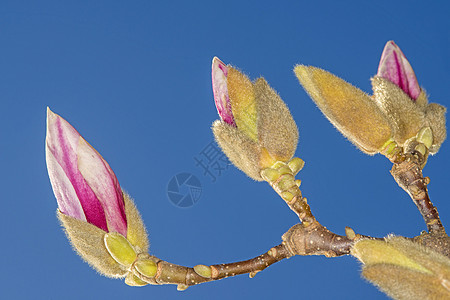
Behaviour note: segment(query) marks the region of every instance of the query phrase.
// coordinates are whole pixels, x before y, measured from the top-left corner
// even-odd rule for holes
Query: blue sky
[[[282,234],[299,221],[267,184],[254,182],[234,167],[225,170],[213,181],[194,160],[213,141],[210,124],[218,118],[212,95],[210,71],[212,57],[217,56],[243,70],[253,79],[263,75],[288,105],[299,127],[300,139],[296,155],[307,162],[298,177],[302,180],[302,190],[318,220],[333,231],[343,234],[346,225],[366,235],[383,236],[392,233],[412,237],[425,229],[422,219],[408,196],[395,183],[389,172],[391,164],[382,156],[367,157],[340,135],[322,115],[300,86],[292,71],[295,64],[308,64],[326,69],[370,93],[369,78],[375,74],[384,44],[392,39],[399,45],[411,63],[421,84],[429,93],[431,101],[450,106],[448,83],[450,79],[450,24],[448,3],[403,1],[244,1],[1,1],[0,9],[0,96],[3,112],[0,122],[0,180],[3,192],[3,201],[0,290],[2,297],[20,299],[113,299],[133,298],[170,299],[269,299],[292,296],[304,299],[386,299],[384,295],[360,278],[358,262],[354,258],[294,257],[272,266],[252,279],[242,276],[193,287],[179,293],[174,286],[129,287],[120,281],[101,277],[73,252],[55,216],[56,204],[45,166],[45,122],[47,106],[70,122],[109,162],[124,189],[134,198],[149,231],[152,254],[171,262],[188,266],[244,260],[258,255],[280,243]],[[444,225],[449,226],[448,177],[450,148],[447,141],[436,156],[430,158],[423,174],[430,177],[430,196],[440,212]],[[196,204],[188,208],[179,208],[168,201],[167,186],[172,177],[181,172],[193,174],[202,184],[202,193]]]

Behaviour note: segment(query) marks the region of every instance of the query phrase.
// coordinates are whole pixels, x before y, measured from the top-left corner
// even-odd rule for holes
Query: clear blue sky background
[[[442,1],[305,1],[2,1],[0,5],[0,100],[3,113],[0,119],[0,182],[2,190],[0,298],[8,299],[273,299],[277,297],[307,299],[386,299],[384,295],[360,278],[358,262],[354,258],[294,257],[272,266],[252,279],[242,276],[193,287],[178,293],[175,286],[129,287],[119,280],[108,279],[97,274],[73,252],[55,217],[56,203],[47,174],[44,151],[46,106],[65,118],[109,161],[123,188],[133,196],[149,230],[152,254],[174,263],[190,266],[244,260],[258,255],[281,242],[281,235],[299,220],[267,184],[254,182],[232,166],[213,182],[193,161],[213,139],[210,126],[217,116],[212,94],[210,74],[211,58],[215,56],[242,69],[253,78],[264,76],[289,106],[300,129],[300,140],[296,155],[307,163],[299,175],[303,191],[319,221],[332,230],[342,234],[346,225],[361,233],[379,237],[392,233],[412,237],[426,228],[408,196],[395,183],[389,172],[391,165],[383,156],[365,156],[340,135],[321,114],[297,82],[292,70],[299,63],[323,67],[370,93],[369,78],[376,73],[380,56],[386,41],[393,39],[408,57],[422,86],[426,88],[432,101],[450,106],[450,33],[449,4]],[[450,204],[448,200],[450,149],[446,141],[437,156],[431,157],[423,173],[431,178],[430,195],[440,212],[444,224],[450,226]],[[179,209],[167,200],[167,185],[171,177],[180,172],[191,172],[202,182],[203,192],[197,204],[187,209]]]

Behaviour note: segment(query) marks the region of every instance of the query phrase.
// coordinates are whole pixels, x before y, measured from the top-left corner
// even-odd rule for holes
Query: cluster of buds
[[[100,273],[108,277],[123,278],[129,286],[142,286],[148,284],[178,284],[178,289],[183,290],[191,285],[245,273],[253,276],[271,264],[295,254],[305,255],[320,254],[335,256],[351,253],[364,264],[363,275],[377,285],[390,296],[401,299],[425,298],[430,296],[437,299],[445,298],[450,290],[450,264],[448,258],[449,239],[444,230],[436,231],[440,235],[435,247],[423,247],[418,240],[413,241],[398,237],[388,237],[383,241],[357,235],[348,227],[346,237],[335,235],[317,222],[299,188],[301,181],[294,179],[305,163],[294,155],[298,141],[298,129],[285,103],[263,78],[252,81],[238,70],[214,57],[212,64],[212,79],[214,98],[220,119],[214,122],[212,128],[217,142],[233,164],[254,180],[267,181],[298,215],[302,223],[294,226],[283,236],[284,242],[262,255],[243,262],[208,266],[202,265],[189,268],[168,263],[148,254],[149,243],[145,226],[137,209],[130,197],[123,192],[112,169],[102,157],[68,122],[48,109],[47,116],[46,157],[48,172],[58,205],[57,215],[73,247],[80,256]],[[424,218],[431,229],[443,229],[437,213],[427,196],[426,183],[421,171],[428,155],[436,153],[446,137],[445,120],[445,107],[428,101],[425,92],[421,89],[411,66],[400,49],[390,40],[383,51],[377,75],[372,78],[373,97],[323,69],[300,65],[295,67],[295,72],[301,84],[330,122],[361,150],[369,154],[381,153],[390,158],[400,152],[408,153],[419,152],[425,158],[423,165],[398,171],[394,168],[393,174],[406,174],[404,187],[423,210]],[[443,255],[432,250],[438,246],[444,249]]]
[[[139,286],[147,284],[139,278],[143,275],[149,277],[154,276],[156,272],[156,262],[146,254],[149,247],[149,243],[145,227],[136,206],[127,194],[123,192],[114,173],[108,164],[102,157],[68,122],[48,109],[47,114],[46,159],[51,184],[58,204],[57,215],[73,247],[81,257],[100,273],[108,277],[121,278],[126,277],[126,284]]]
[[[261,177],[261,171],[274,165],[277,161],[288,162],[294,155],[298,140],[298,129],[286,105],[279,96],[268,84],[264,78],[259,78],[253,82],[246,76],[233,67],[225,64],[216,57],[212,61],[212,78],[214,97],[218,113],[221,119],[214,122],[212,127],[216,140],[231,162],[254,180],[261,181],[265,179]]]
[[[295,72],[301,84],[323,113],[338,130],[364,152],[369,154],[382,153],[389,156],[394,149],[403,148],[405,152],[420,151],[425,157],[429,154],[435,154],[446,137],[445,118],[445,108],[438,104],[428,102],[425,92],[420,87],[413,70],[405,56],[400,49],[393,41],[389,41],[385,46],[378,69],[377,75],[372,78],[373,96],[368,95],[362,91],[327,71],[314,67],[299,65],[295,67]]]

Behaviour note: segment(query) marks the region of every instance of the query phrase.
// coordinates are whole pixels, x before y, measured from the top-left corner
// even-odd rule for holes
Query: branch
[[[357,234],[350,228],[346,227],[346,236],[341,236],[330,231],[316,220],[299,188],[300,180],[295,180],[295,175],[303,165],[303,161],[295,157],[288,163],[279,162],[272,167],[262,170],[261,175],[286,202],[297,215],[302,223],[294,225],[283,235],[281,244],[272,248],[267,252],[254,258],[244,261],[232,263],[209,265],[197,265],[192,268],[173,264],[146,254],[139,254],[137,259],[131,268],[132,274],[144,283],[157,285],[166,284],[176,284],[179,290],[184,290],[193,285],[248,273],[252,279],[259,272],[277,262],[295,255],[324,255],[328,257],[335,257],[349,254],[354,243],[361,239],[374,238]],[[145,268],[139,268],[138,264],[144,260],[151,260],[150,265],[156,266],[156,272],[153,267],[152,272],[146,273]]]
[[[346,236],[341,236],[330,231],[318,222],[316,221],[307,227],[302,224],[297,224],[290,228],[290,230],[283,235],[283,240],[293,255],[323,255],[327,257],[335,257],[350,254],[351,248],[355,242],[361,239],[376,239],[371,237],[357,234],[350,228],[346,226]]]
[[[373,238],[368,236],[356,235],[351,228],[346,227],[346,236],[337,235],[327,229],[317,221],[313,215],[305,197],[303,197],[299,187],[302,181],[295,179],[295,175],[302,169],[304,162],[298,158],[292,158],[288,163],[280,162],[275,163],[272,167],[262,170],[261,177],[270,184],[277,193],[297,215],[302,223],[293,226],[288,232],[283,235],[283,239],[292,255],[324,255],[328,257],[334,257],[349,254],[352,246],[356,241],[362,238]]]
[[[192,268],[173,264],[159,259],[153,256],[146,254],[141,254],[136,261],[144,259],[151,259],[157,264],[157,270],[155,276],[146,276],[142,270],[138,270],[133,264],[132,268],[133,274],[146,283],[157,285],[166,284],[176,284],[178,290],[184,290],[193,285],[248,273],[252,279],[256,274],[271,265],[286,258],[293,256],[288,250],[284,243],[272,248],[267,252],[254,258],[245,261],[207,266],[203,265],[198,265]]]
[[[439,217],[438,211],[431,201],[428,194],[427,185],[430,181],[428,177],[423,177],[422,170],[423,161],[425,159],[420,152],[414,151],[415,152],[404,154],[399,154],[396,159],[393,159],[394,164],[391,170],[392,175],[400,187],[404,189],[408,193],[420,212],[427,226],[427,228],[430,233],[437,232],[446,232]]]
[[[167,262],[145,253],[139,254],[136,260],[131,267],[132,274],[142,281],[141,285],[150,284],[156,285],[169,284],[176,284],[178,290],[182,291],[186,289],[190,286],[248,273],[251,279],[259,272],[277,262],[295,255],[324,255],[328,257],[333,257],[345,255],[350,253],[350,249],[357,240],[370,237],[355,234],[352,229],[346,228],[346,236],[337,235],[331,232],[316,221],[306,227],[304,224],[297,224],[292,227],[283,236],[283,242],[279,245],[272,248],[267,252],[248,260],[238,262],[212,265],[208,266],[204,265],[197,265],[192,268],[178,265]],[[150,272],[146,272],[145,268],[141,267],[143,261],[151,261],[151,265],[156,266],[156,271],[152,268]]]

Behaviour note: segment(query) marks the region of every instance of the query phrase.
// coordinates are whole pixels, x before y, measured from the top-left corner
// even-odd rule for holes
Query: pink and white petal
[[[58,115],[54,113],[47,107],[47,130],[46,143],[49,149],[56,149],[61,155],[65,153],[69,154],[71,153],[75,154],[74,148],[76,150],[78,143],[78,139],[80,135],[68,122]]]
[[[212,63],[212,82],[214,98],[217,110],[219,115],[223,121],[231,125],[236,126],[232,112],[231,107],[230,99],[229,99],[227,83],[228,67],[218,58],[214,56]]]
[[[410,64],[401,50],[393,41],[388,41],[384,49],[381,57],[377,75],[389,80],[398,86],[414,100],[418,98],[421,90],[414,72]]]
[[[414,71],[408,60],[406,58],[401,51],[399,47],[399,51],[401,52],[402,56],[402,64],[403,66],[406,79],[407,80],[408,90],[407,94],[409,94],[412,99],[416,100],[419,96],[421,92],[421,89]]]
[[[64,171],[48,148],[46,146],[46,160],[48,172],[51,183],[55,196],[57,200],[59,210],[66,215],[73,217],[79,220],[86,221],[86,218],[84,214],[83,209],[79,201],[73,201],[73,199],[77,199],[78,197],[74,188],[72,184],[66,175]]]
[[[82,175],[101,203],[105,213],[107,224],[109,232],[117,232],[126,237],[127,231],[127,224],[123,197],[121,189],[117,179],[114,173],[108,164],[94,148],[81,137],[80,136],[77,150],[78,162],[78,167]]]
[[[83,177],[78,168],[76,152],[78,147],[78,141],[81,136],[69,123],[59,116],[47,109],[47,126],[46,151],[53,156],[53,160],[49,161],[52,165],[50,165],[49,171],[52,187],[60,188],[65,186],[65,192],[53,189],[59,205],[64,202],[73,202],[72,207],[79,205],[82,207],[86,221],[106,231],[108,230],[104,211],[100,202]],[[61,199],[57,197],[63,194],[68,195],[66,191],[70,189],[66,186],[69,182],[76,194],[75,198],[73,194],[68,198]],[[58,170],[54,165],[56,162],[59,166],[66,176],[54,173],[54,170]],[[76,218],[80,214],[74,215],[66,214]]]

